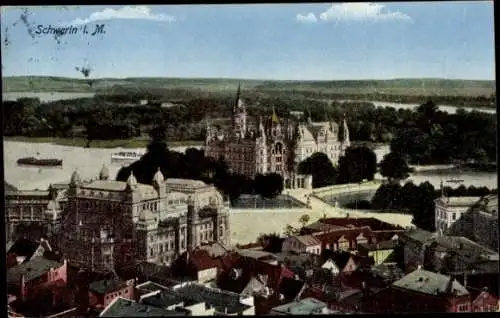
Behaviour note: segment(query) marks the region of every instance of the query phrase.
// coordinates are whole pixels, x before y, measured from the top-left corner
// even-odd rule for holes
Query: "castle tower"
[[[246,107],[240,97],[241,89],[240,83],[238,86],[237,94],[235,103],[233,107],[233,133],[240,138],[244,138],[247,132],[246,117]]]
[[[276,113],[274,106],[273,108],[273,112],[271,118],[271,134],[273,137],[274,138],[280,138],[281,136],[281,126],[279,118]]]
[[[255,141],[256,143],[256,173],[261,174],[267,174],[267,146],[266,133],[264,127],[261,116],[259,119],[258,131],[258,135]]]
[[[160,197],[164,197],[166,194],[166,188],[164,184],[164,180],[165,180],[160,168],[159,166],[157,170],[157,171],[153,177],[153,181],[152,184],[153,186],[156,190],[159,196]]]
[[[126,182],[126,186],[125,191],[127,198],[128,201],[133,203],[136,202],[140,201],[140,192],[136,191],[138,186],[138,183],[136,178],[133,173],[133,171],[132,170]]]
[[[197,230],[196,226],[198,222],[198,216],[196,212],[195,203],[194,199],[191,195],[188,197],[187,204],[187,209],[188,207],[187,216],[187,244],[186,244],[188,251],[195,248],[196,246]]]
[[[346,149],[350,147],[351,143],[350,142],[349,130],[347,124],[345,115],[344,113],[343,126],[343,131],[342,150],[342,154],[344,154]]]
[[[76,196],[76,190],[81,184],[82,183],[81,178],[77,170],[75,170],[72,174],[70,179],[68,195],[71,196]]]

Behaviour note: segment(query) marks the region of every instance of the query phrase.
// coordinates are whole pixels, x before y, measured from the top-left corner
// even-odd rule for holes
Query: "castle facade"
[[[339,158],[344,155],[345,151],[350,145],[349,131],[345,119],[343,121],[343,132],[341,138],[339,132],[339,125],[333,121],[313,122],[309,119],[305,122],[286,120],[280,120],[273,109],[273,113],[270,119],[266,120],[259,118],[254,129],[250,129],[245,104],[240,97],[240,87],[238,87],[237,97],[232,111],[232,124],[230,129],[217,128],[213,126],[207,126],[205,145],[205,156],[217,159],[223,159],[232,171],[252,178],[257,174],[277,173],[283,176],[286,188],[306,188],[311,179],[297,173],[297,168],[300,163],[317,151],[326,154],[334,166],[338,165]]]

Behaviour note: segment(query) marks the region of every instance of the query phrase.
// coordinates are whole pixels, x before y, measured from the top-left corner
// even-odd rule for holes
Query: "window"
[[[456,220],[456,214],[454,211],[452,215],[452,220]]]

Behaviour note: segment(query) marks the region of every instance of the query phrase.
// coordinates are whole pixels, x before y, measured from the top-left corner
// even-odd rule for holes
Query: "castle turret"
[[[138,183],[136,178],[135,177],[133,173],[133,171],[132,170],[126,182],[127,184],[126,190],[132,191],[136,188]]]
[[[187,249],[190,250],[196,247],[196,236],[197,232],[196,225],[198,222],[198,216],[196,212],[195,203],[193,196],[190,195],[187,200],[187,210],[188,208],[187,215]]]
[[[239,138],[243,138],[247,135],[246,114],[246,107],[244,103],[240,97],[241,91],[241,87],[239,83],[238,86],[237,94],[235,103],[233,107],[233,134]]]
[[[109,178],[109,170],[105,164],[104,163],[100,171],[99,175],[99,179],[102,180],[108,180]]]
[[[81,182],[81,178],[77,170],[76,170],[72,173],[70,181],[70,186],[75,186],[80,184]]]
[[[349,131],[346,120],[345,114],[344,113],[343,125],[343,129],[342,150],[344,153],[346,149],[350,147],[350,140]]]
[[[281,137],[281,126],[279,118],[276,113],[274,106],[273,108],[273,112],[271,118],[271,134],[274,138],[278,138]]]
[[[255,140],[256,144],[255,165],[256,169],[255,173],[259,174],[263,174],[267,173],[267,145],[266,134],[264,126],[261,118],[259,118],[258,132],[258,136]]]
[[[158,167],[157,171],[153,177],[153,181],[152,184],[155,189],[160,197],[164,197],[166,194],[166,187],[164,183],[164,177],[161,171],[160,167]]]

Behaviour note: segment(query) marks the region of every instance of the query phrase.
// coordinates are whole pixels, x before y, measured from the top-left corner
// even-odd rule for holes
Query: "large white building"
[[[212,158],[225,160],[232,171],[246,176],[253,177],[257,174],[277,173],[283,176],[286,188],[310,188],[310,179],[297,173],[297,168],[300,163],[316,152],[325,153],[336,167],[340,157],[344,155],[345,151],[350,145],[349,131],[344,118],[342,138],[339,134],[339,125],[333,121],[319,122],[312,122],[310,119],[306,122],[281,121],[274,111],[269,121],[259,118],[257,124],[253,125],[257,129],[250,129],[244,102],[240,99],[240,88],[238,87],[236,102],[233,108],[232,125],[230,130],[208,126],[206,134],[205,149],[205,155]]]
[[[480,199],[480,197],[448,197],[443,195],[435,200],[435,227],[436,231],[440,231],[444,232],[457,222],[457,221],[462,219],[465,213],[470,210],[473,205],[477,203]]]
[[[82,182],[77,172],[73,172],[67,193],[67,205],[61,215],[60,223],[60,248],[67,259],[79,266],[96,270],[104,270],[135,263],[136,260],[168,265],[181,253],[204,242],[220,242],[229,245],[229,205],[215,187],[196,180],[170,179],[165,180],[159,169],[153,179],[153,185],[139,184],[132,172],[126,182],[109,180],[105,170],[100,173],[99,179],[88,182]]]

